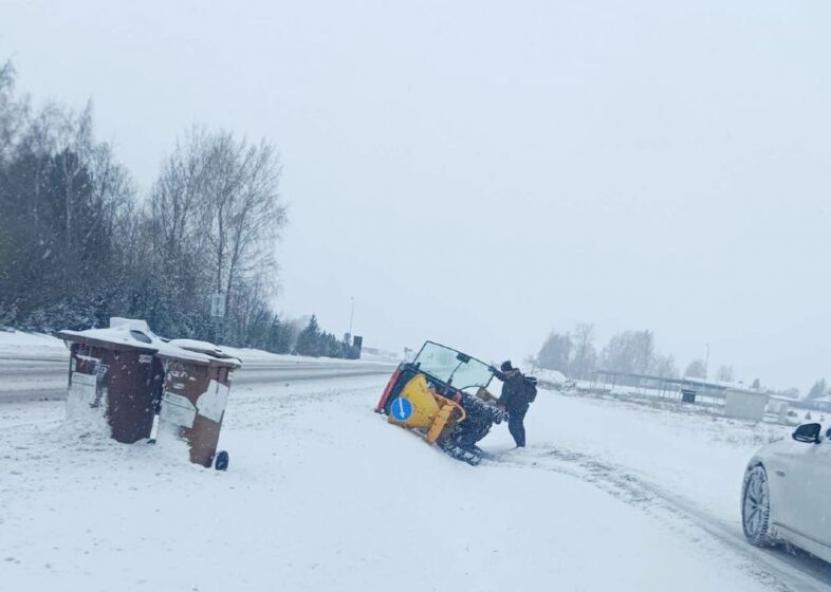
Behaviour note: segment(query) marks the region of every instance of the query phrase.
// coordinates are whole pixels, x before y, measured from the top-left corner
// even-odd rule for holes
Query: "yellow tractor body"
[[[405,384],[398,397],[391,403],[388,422],[394,424],[413,429],[424,431],[423,435],[428,442],[432,444],[437,441],[446,427],[453,422],[458,422],[464,420],[465,412],[457,403],[438,394],[431,388],[423,374],[417,374]]]

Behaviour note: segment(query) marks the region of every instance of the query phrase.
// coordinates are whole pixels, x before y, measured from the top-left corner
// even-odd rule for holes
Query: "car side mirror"
[[[792,436],[794,440],[805,443],[818,444],[820,441],[821,425],[818,423],[807,423],[799,426],[794,432]]]

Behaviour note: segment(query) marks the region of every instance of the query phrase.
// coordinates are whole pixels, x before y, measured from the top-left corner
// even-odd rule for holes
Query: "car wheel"
[[[769,546],[773,542],[770,533],[770,499],[767,475],[766,471],[762,465],[756,465],[748,470],[745,475],[742,499],[742,521],[744,533],[750,543],[757,546]]]

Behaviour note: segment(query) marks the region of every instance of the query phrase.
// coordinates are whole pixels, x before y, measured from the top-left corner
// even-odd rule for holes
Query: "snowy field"
[[[825,590],[831,578],[812,560],[751,548],[741,539],[737,501],[744,462],[760,444],[785,433],[772,426],[755,427],[709,417],[668,413],[643,406],[565,396],[542,390],[527,419],[531,448],[514,452],[504,424],[482,442],[495,457],[476,468],[452,460],[371,412],[383,385],[383,377],[353,377],[284,385],[234,387],[220,445],[231,453],[230,471],[222,473],[188,464],[182,445],[171,441],[124,446],[64,422],[63,403],[53,401],[0,405],[0,574],[0,591],[51,590],[88,592],[117,590],[189,591],[268,590],[633,590]]]

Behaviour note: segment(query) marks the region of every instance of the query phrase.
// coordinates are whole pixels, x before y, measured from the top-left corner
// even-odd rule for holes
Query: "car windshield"
[[[469,388],[488,386],[493,377],[493,373],[489,366],[483,362],[458,351],[433,342],[426,342],[415,361],[419,364],[421,370],[443,382],[450,384],[462,390]]]

